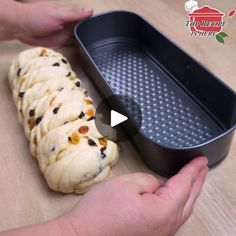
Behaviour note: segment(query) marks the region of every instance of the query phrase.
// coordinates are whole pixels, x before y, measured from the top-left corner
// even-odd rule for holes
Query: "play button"
[[[122,123],[127,120],[128,120],[128,117],[125,116],[114,110],[111,110],[110,114],[111,112],[110,118],[111,124],[110,122],[111,127],[114,127]]]
[[[97,106],[95,118],[95,123],[98,130],[101,135],[110,140],[118,142],[125,141],[133,137],[138,133],[142,123],[142,114],[140,108],[134,100],[127,96],[113,95],[102,100],[102,102]]]

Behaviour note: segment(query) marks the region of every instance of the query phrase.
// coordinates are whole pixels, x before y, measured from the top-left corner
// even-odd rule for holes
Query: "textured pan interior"
[[[223,128],[210,115],[207,111],[200,107],[190,95],[180,87],[170,75],[166,73],[158,63],[154,61],[150,55],[140,45],[128,40],[118,38],[114,40],[109,41],[99,42],[89,46],[89,52],[92,58],[105,79],[112,88],[116,94],[127,95],[134,99],[140,106],[142,113],[142,121],[141,132],[155,142],[174,148],[190,147],[204,143],[224,132]],[[132,107],[126,106],[135,119]]]

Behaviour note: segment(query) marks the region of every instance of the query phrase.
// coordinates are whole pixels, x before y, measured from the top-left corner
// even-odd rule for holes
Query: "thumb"
[[[125,175],[121,177],[125,184],[126,184],[126,188],[130,191],[135,192],[138,194],[150,193],[154,193],[161,185],[161,184],[158,180],[158,179],[151,175],[146,173],[135,173],[133,174]]]
[[[194,159],[183,167],[178,173],[167,181],[162,188],[158,189],[155,194],[160,198],[163,200],[168,200],[172,202],[175,206],[184,206],[189,198],[192,189],[202,170],[206,168],[207,166],[208,161],[206,157],[199,157]],[[196,188],[199,190],[200,192],[200,188]]]
[[[56,16],[57,17],[65,23],[69,23],[83,20],[93,15],[93,9],[88,8],[84,8],[86,9],[71,6],[59,5],[61,6],[57,8],[55,12]]]

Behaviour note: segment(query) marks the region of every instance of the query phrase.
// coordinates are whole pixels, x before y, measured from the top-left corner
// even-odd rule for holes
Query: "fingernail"
[[[208,164],[208,158],[204,156],[201,156],[203,157],[199,157],[202,158],[204,160],[203,164],[206,165]]]
[[[90,13],[94,10],[91,8],[84,8],[81,10],[85,13]]]

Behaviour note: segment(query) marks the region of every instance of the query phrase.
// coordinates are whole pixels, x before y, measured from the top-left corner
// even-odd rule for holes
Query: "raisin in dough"
[[[31,88],[27,89],[24,95],[24,97],[23,104],[17,104],[19,110],[21,107],[24,115],[25,113],[29,107],[34,101],[38,100],[46,95],[49,95],[55,91],[59,91],[65,89],[72,89],[72,90],[76,89],[81,88],[81,91],[86,92],[86,90],[81,87],[82,82],[78,79],[74,81],[68,80],[68,78],[62,77],[57,77],[57,78],[49,80],[48,81],[36,84]],[[15,95],[18,96],[18,95],[19,94]]]
[[[103,138],[96,129],[94,120],[86,121],[81,119],[76,121],[68,123],[52,130],[45,136],[41,140],[37,148],[38,163],[41,170],[45,175],[47,182],[54,190],[66,192],[72,192],[74,188],[79,194],[83,189],[79,184],[88,185],[85,183],[91,182],[96,183],[99,178],[99,175],[104,177],[108,174],[110,167],[116,163],[117,159],[117,144]],[[72,138],[72,142],[68,142],[68,136]],[[79,142],[81,145],[74,145],[73,142]],[[67,182],[71,184],[63,184]],[[56,135],[57,139],[54,138]],[[84,133],[87,129],[88,131]]]
[[[79,194],[83,193],[93,185],[103,180],[109,173],[111,167],[116,164],[119,156],[118,146],[113,142],[102,137],[96,128],[94,118],[95,114],[95,110],[92,99],[87,96],[87,92],[83,87],[81,81],[73,71],[68,61],[62,54],[50,49],[38,47],[26,50],[21,53],[13,60],[9,73],[9,81],[13,96],[14,103],[16,104],[19,121],[23,124],[25,133],[29,141],[29,145],[31,153],[38,161],[39,167],[51,189],[66,193],[75,193]]]

